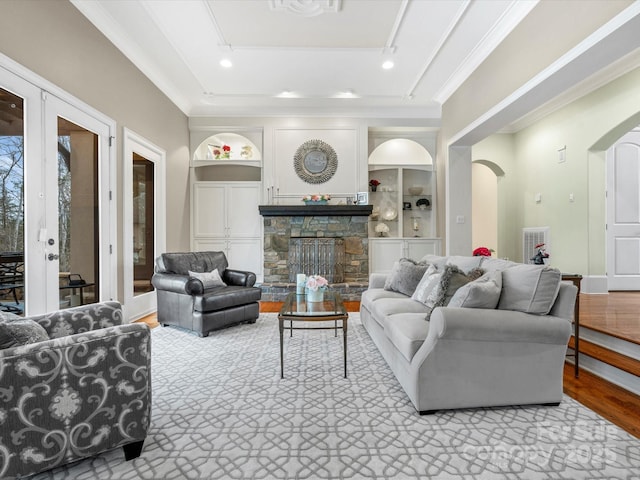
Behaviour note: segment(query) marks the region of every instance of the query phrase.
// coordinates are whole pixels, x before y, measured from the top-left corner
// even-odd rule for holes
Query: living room
[[[638,40],[633,33],[639,17],[636,2],[585,2],[575,16],[575,2],[532,2],[530,13],[494,51],[447,98],[438,111],[405,109],[405,116],[355,114],[349,108],[269,114],[265,109],[255,108],[257,115],[224,113],[216,115],[203,104],[191,114],[142,73],[145,66],[135,64],[117,48],[69,1],[40,2],[7,0],[1,7],[13,19],[0,31],[0,65],[4,72],[31,81],[43,80],[33,98],[40,98],[40,88],[55,96],[71,98],[110,119],[115,146],[105,154],[111,161],[112,218],[106,223],[105,253],[111,248],[116,255],[103,269],[109,281],[102,299],[121,299],[130,319],[150,312],[143,310],[136,315],[127,300],[136,296],[126,290],[128,234],[125,225],[125,139],[131,131],[164,153],[166,233],[162,251],[181,252],[193,250],[192,184],[196,174],[210,180],[210,172],[194,172],[194,151],[201,141],[221,133],[237,133],[253,140],[259,131],[260,166],[227,166],[215,171],[215,181],[243,180],[260,182],[259,204],[301,204],[302,195],[318,193],[335,194],[334,205],[369,189],[370,171],[369,157],[376,146],[399,136],[422,145],[433,158],[432,231],[423,237],[439,239],[442,255],[469,255],[476,246],[493,248],[495,257],[527,262],[521,242],[524,228],[549,227],[551,264],[563,271],[583,274],[582,291],[600,295],[608,292],[607,215],[605,205],[607,152],[622,137],[640,124]],[[296,176],[292,161],[297,147],[316,137],[338,149],[341,174],[332,184],[308,185]],[[489,208],[472,198],[477,167],[490,169],[489,184],[497,201]],[[34,270],[26,290],[34,293],[30,311],[37,313],[50,309],[37,299],[39,270]],[[28,236],[40,250],[38,225],[31,222]],[[571,32],[556,38],[548,33],[558,28]],[[484,214],[486,207],[495,211],[494,217]],[[195,475],[196,470],[184,470],[183,476]],[[194,145],[194,131],[202,137]],[[0,86],[13,91],[8,82]],[[183,338],[182,348],[191,349]]]

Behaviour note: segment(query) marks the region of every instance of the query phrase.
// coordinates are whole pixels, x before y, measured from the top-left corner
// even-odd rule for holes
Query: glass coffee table
[[[327,290],[324,294],[324,300],[320,302],[309,302],[306,295],[293,293],[288,294],[278,315],[280,339],[280,356],[281,378],[284,378],[284,329],[290,330],[290,335],[293,336],[293,330],[321,330],[334,329],[336,337],[338,329],[342,329],[343,333],[344,365],[344,377],[347,378],[347,331],[348,315],[341,297],[337,292]],[[332,321],[334,326],[305,326],[294,327],[294,322],[327,322]],[[285,322],[289,323],[288,327]]]

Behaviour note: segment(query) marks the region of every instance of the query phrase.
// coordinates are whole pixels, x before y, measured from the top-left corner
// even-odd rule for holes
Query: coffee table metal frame
[[[293,330],[327,330],[334,329],[337,337],[337,330],[342,328],[343,334],[344,366],[344,378],[347,378],[347,348],[348,314],[339,293],[331,291],[325,291],[323,302],[307,302],[304,294],[289,293],[278,315],[279,325],[281,378],[284,378],[284,330],[290,330],[290,335],[293,336]],[[335,325],[328,327],[294,327],[294,322],[325,322],[332,321]],[[289,321],[289,327],[284,323]]]

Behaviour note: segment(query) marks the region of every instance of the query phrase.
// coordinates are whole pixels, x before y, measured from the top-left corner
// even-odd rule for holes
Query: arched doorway
[[[498,213],[499,198],[498,179],[504,175],[504,171],[496,164],[488,160],[481,160],[472,161],[472,242],[473,248],[484,247],[494,251],[494,256],[499,256],[499,236]]]

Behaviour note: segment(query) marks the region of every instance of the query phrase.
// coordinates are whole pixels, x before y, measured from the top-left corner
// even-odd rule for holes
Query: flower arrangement
[[[545,247],[545,243],[540,243],[533,246],[536,251],[535,255],[529,260],[533,260],[533,264],[540,265],[544,265],[544,259],[551,257],[544,247]]]
[[[312,291],[325,290],[328,286],[328,281],[323,277],[319,275],[312,275],[307,277],[305,286],[308,290]]]
[[[222,147],[216,146],[214,146],[213,152],[215,159],[229,159],[231,154],[231,147],[227,145],[223,145]]]
[[[389,227],[385,223],[379,222],[375,227],[375,231],[379,236],[383,236],[387,234],[389,231]]]
[[[473,251],[472,255],[475,256],[483,256],[490,257],[494,251],[493,249],[490,249],[486,247],[478,247]]]
[[[369,186],[370,186],[372,191],[375,192],[380,184],[381,183],[379,180],[375,179],[371,179],[370,181],[369,179]]]
[[[308,204],[309,203],[324,203],[324,204],[331,199],[331,196],[327,194],[315,194],[313,195],[307,195],[303,196],[302,201]]]

